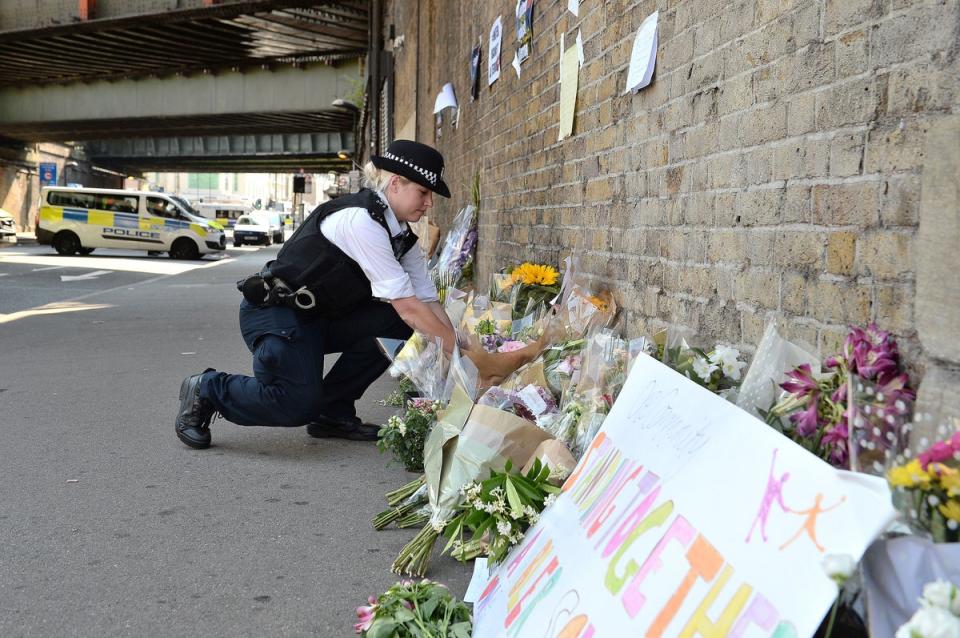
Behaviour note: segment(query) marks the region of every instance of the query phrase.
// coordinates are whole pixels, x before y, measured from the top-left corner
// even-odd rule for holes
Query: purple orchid
[[[803,364],[786,374],[791,379],[779,385],[780,387],[799,398],[812,394],[818,391],[818,385],[816,380],[813,376],[812,370],[810,364]]]
[[[795,426],[796,433],[804,437],[810,437],[817,431],[819,424],[818,405],[819,393],[815,392],[809,396],[810,398],[806,409],[794,413],[790,415],[789,419]]]

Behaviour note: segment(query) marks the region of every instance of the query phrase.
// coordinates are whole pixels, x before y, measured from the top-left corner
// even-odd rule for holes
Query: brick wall
[[[829,352],[843,338],[846,324],[874,321],[895,332],[919,372],[929,362],[917,336],[914,316],[916,235],[926,134],[932,122],[958,110],[960,1],[954,0],[704,0],[582,1],[579,19],[566,10],[566,1],[536,0],[533,27],[533,52],[518,78],[510,65],[515,50],[513,1],[477,2],[421,0],[418,11],[398,0],[386,4],[385,25],[404,37],[397,58],[396,130],[416,112],[418,137],[444,152],[454,200],[437,208],[445,220],[468,198],[470,176],[479,170],[482,184],[479,270],[481,277],[525,257],[552,261],[577,248],[587,271],[611,285],[626,309],[625,328],[630,334],[651,333],[664,325],[689,328],[707,344],[717,340],[753,347],[770,319],[779,318],[788,337]],[[651,11],[660,10],[659,51],[654,83],[636,95],[623,95],[628,61],[636,28]],[[560,34],[570,45],[581,30],[586,62],[580,70],[574,136],[558,143]],[[486,61],[488,32],[497,14],[505,17],[500,79],[488,89],[484,62],[479,100],[469,101],[469,51],[481,37]],[[454,83],[461,106],[458,128],[446,120],[437,139],[432,112],[433,98],[447,80]]]

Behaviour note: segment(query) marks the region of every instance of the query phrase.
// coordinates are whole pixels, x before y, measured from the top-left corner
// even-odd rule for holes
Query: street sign
[[[313,182],[311,174],[306,174],[302,177],[304,177],[305,182],[304,187],[304,194],[313,194]]]
[[[57,181],[57,165],[54,163],[40,163],[39,168],[40,182],[42,186],[56,185]]]

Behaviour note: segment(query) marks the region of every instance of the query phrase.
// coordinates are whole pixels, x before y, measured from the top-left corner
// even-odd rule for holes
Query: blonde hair
[[[363,168],[363,186],[376,191],[385,191],[391,178],[396,176],[404,183],[409,180],[392,172],[376,167],[373,163],[368,161]]]

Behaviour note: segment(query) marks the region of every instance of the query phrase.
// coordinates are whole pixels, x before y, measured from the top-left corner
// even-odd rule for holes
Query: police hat
[[[451,193],[442,178],[444,163],[442,155],[431,147],[414,141],[397,139],[392,142],[382,156],[371,156],[370,160],[376,167],[404,177],[442,196],[449,198]]]

